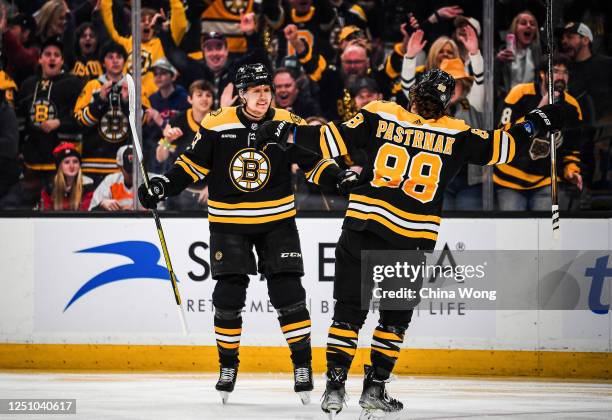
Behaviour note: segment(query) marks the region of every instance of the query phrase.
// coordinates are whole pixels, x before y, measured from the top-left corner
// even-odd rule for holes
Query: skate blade
[[[221,397],[222,403],[223,404],[225,405],[227,402],[229,398],[229,395],[230,393],[226,391],[218,391]]]
[[[334,420],[339,412],[339,410],[330,409],[328,413],[328,419],[330,420]]]
[[[380,409],[363,408],[359,418],[359,420],[395,420],[400,419],[401,411],[393,412],[386,412]]]
[[[311,403],[310,391],[302,391],[297,393],[303,405],[307,405]]]

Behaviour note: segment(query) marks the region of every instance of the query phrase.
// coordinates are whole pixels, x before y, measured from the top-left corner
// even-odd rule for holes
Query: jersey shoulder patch
[[[292,113],[284,109],[274,108],[274,115],[273,119],[278,121],[282,120],[291,122],[298,125],[305,125],[304,119],[295,114]]]
[[[505,99],[506,103],[511,105],[516,104],[519,100],[525,96],[531,95],[535,95],[535,83],[525,83],[523,84],[519,84],[513,87],[507,95]]]
[[[202,120],[201,125],[203,128],[214,131],[219,131],[224,129],[241,128],[243,125],[238,118],[235,107],[224,107],[210,113]]]

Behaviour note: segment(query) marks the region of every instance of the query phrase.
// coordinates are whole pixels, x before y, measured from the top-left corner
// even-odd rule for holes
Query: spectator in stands
[[[338,36],[338,46],[340,51],[342,51],[350,44],[356,43],[368,49],[370,48],[369,40],[366,34],[362,29],[357,26],[352,25],[342,27]]]
[[[120,172],[113,173],[106,176],[100,185],[95,189],[92,200],[89,207],[89,211],[96,210],[116,211],[127,210],[134,210],[133,181],[132,171],[133,169],[133,147],[130,145],[123,145],[117,150],[116,161],[117,166],[120,168]],[[152,172],[149,176],[155,176]]]
[[[17,117],[13,108],[5,96],[5,91],[1,89],[2,81],[2,77],[0,73],[0,170],[0,199],[7,194],[11,187],[17,183],[21,172],[18,160],[19,133]]]
[[[27,46],[35,35],[36,31],[36,21],[30,16],[23,14],[17,14],[8,20],[8,25],[3,26],[0,31],[2,35],[2,54],[6,60],[6,69],[14,78],[16,83],[20,84],[28,77],[34,74],[38,62],[39,54],[38,48],[34,46]]]
[[[35,13],[35,17],[37,24],[37,35],[40,42],[44,42],[47,38],[59,38],[63,41],[66,41],[67,30],[66,32],[70,11],[68,5],[64,0],[49,0]],[[67,45],[71,48],[71,43]]]
[[[468,164],[464,166],[451,182],[445,191],[443,205],[443,210],[477,211],[482,209],[482,166]],[[469,75],[466,71],[461,58],[443,59],[440,65],[440,69],[448,73],[456,80],[455,89],[448,110],[449,114],[454,117],[465,121],[470,127],[482,127],[483,115],[471,105],[469,97],[474,84],[474,77]],[[485,95],[481,88],[480,96]]]
[[[460,58],[459,48],[452,38],[443,36],[434,41],[427,56],[426,66],[416,66],[416,57],[423,49],[426,43],[423,38],[425,33],[421,30],[417,30],[409,36],[406,46],[401,75],[402,80],[401,84],[404,95],[400,103],[407,101],[409,91],[423,72],[433,68],[439,68],[442,62],[447,59]],[[468,52],[470,59],[468,67],[472,76],[477,75],[473,88],[469,90],[469,102],[477,111],[482,112],[484,108],[484,61],[479,48],[479,44],[475,29],[471,25],[463,26],[463,31],[458,36],[460,42]]]
[[[162,15],[158,15],[155,10],[148,8],[142,8],[141,13],[141,55],[143,64],[141,69],[142,79],[142,88],[143,96],[147,97],[156,91],[151,65],[161,58],[165,56],[164,48],[156,33],[158,25],[157,22],[169,29],[174,43],[179,45],[185,33],[187,26],[187,22],[185,13],[185,9],[181,0],[170,0],[170,22],[161,22],[165,19]],[[112,8],[112,0],[101,0],[100,8],[104,25],[110,36],[113,40],[123,46],[130,57],[127,64],[128,72],[131,67],[132,35],[126,36],[121,35],[115,27],[114,18]],[[129,33],[129,29],[125,28],[125,33]]]
[[[184,86],[188,86],[195,81],[203,78],[215,86],[215,99],[213,109],[221,107],[221,98],[224,93],[231,98],[236,97],[233,93],[233,83],[226,93],[226,89],[232,81],[239,66],[243,64],[261,62],[271,68],[267,53],[258,40],[255,17],[253,13],[242,15],[240,22],[241,31],[245,34],[248,44],[247,53],[243,54],[237,59],[229,59],[228,39],[220,32],[204,32],[201,37],[201,46],[203,59],[194,59],[190,57],[174,43],[167,33],[161,32],[160,37],[167,57],[181,75],[180,80]]]
[[[341,0],[329,0],[334,9],[336,14],[339,26],[343,27],[351,25],[357,27],[363,31],[367,31],[368,20],[365,11],[360,5],[353,1]]]
[[[74,107],[74,115],[79,124],[84,127],[83,156],[83,171],[92,178],[97,185],[106,174],[117,172],[116,157],[117,150],[129,140],[129,123],[128,119],[129,111],[127,84],[123,75],[127,54],[125,50],[121,45],[111,41],[102,47],[100,56],[104,69],[104,74],[97,78],[89,81],[84,87]],[[148,99],[143,97],[143,105],[148,108]]]
[[[73,143],[63,142],[53,150],[53,154],[57,170],[52,182],[48,183],[42,190],[41,194],[40,209],[44,211],[47,210],[57,210],[88,211],[93,193],[93,179],[83,175],[81,169],[81,157]]]
[[[534,81],[535,70],[542,57],[540,43],[539,27],[535,16],[529,11],[523,11],[515,16],[508,31],[508,35],[513,36],[510,38],[506,37],[507,43],[504,48],[499,52],[496,57],[495,73],[497,97],[501,99],[516,85],[526,83],[530,83]]]
[[[296,25],[296,32],[302,41],[306,43],[309,50],[317,51],[329,62],[333,62],[335,54],[329,41],[331,32],[336,21],[336,15],[329,0],[319,0],[315,3],[311,0],[289,0],[286,4],[278,0],[270,0],[264,7],[263,12],[268,22],[272,28],[280,33],[289,25]],[[297,52],[291,42],[279,35],[278,40],[277,63],[285,57],[293,55]]]
[[[24,198],[28,204],[37,202],[44,181],[53,176],[55,168],[52,150],[62,141],[80,142],[80,129],[71,112],[82,86],[82,82],[74,76],[63,71],[63,45],[57,38],[48,38],[42,46],[39,60],[40,70],[37,74],[25,80],[18,93],[16,100],[18,116],[25,119],[25,127],[23,152],[26,169],[25,177],[39,182],[32,183],[33,187]]]
[[[375,80],[368,77],[364,77],[355,81],[350,87],[351,96],[354,98],[356,109],[359,110],[369,103],[373,101],[382,99],[382,94]]]
[[[476,40],[478,41],[478,50],[480,50],[480,39],[482,32],[480,22],[474,18],[461,15],[454,19],[455,30],[453,33],[452,38],[456,43],[459,48],[460,57],[464,63],[470,63],[472,54],[477,49],[473,46],[469,46],[474,51],[469,51],[464,40],[472,39],[472,35],[468,31],[468,27],[472,29],[476,36]],[[478,78],[478,75],[474,76]],[[481,79],[482,75],[480,75]]]
[[[296,79],[288,68],[281,67],[275,71],[273,79],[273,84],[275,91],[275,103],[278,108],[286,109],[295,114],[305,118],[313,116],[321,115],[321,110],[319,104],[312,99],[310,95],[302,95]]]
[[[318,84],[321,95],[321,105],[324,117],[330,120],[335,119],[347,120],[356,114],[354,99],[350,94],[349,86],[358,79],[367,76],[374,78],[382,92],[384,97],[389,97],[392,82],[384,69],[376,70],[371,67],[366,48],[358,44],[349,44],[341,54],[339,69],[329,65],[323,56],[308,48],[308,44],[302,41],[298,35],[298,28],[294,25],[288,25],[284,32],[288,42],[297,50],[299,60],[311,80]]]
[[[207,6],[201,14],[201,27],[202,35],[207,32],[214,32],[223,34],[227,41],[228,52],[233,55],[245,53],[248,49],[248,36],[242,28],[241,19],[242,16],[254,13],[254,3],[258,3],[251,0],[240,1],[214,0],[208,0],[199,2],[191,2],[188,8],[193,8],[193,3],[207,3]],[[275,1],[267,0],[263,2],[263,7]],[[191,82],[185,85],[188,86]]]
[[[514,158],[510,164],[494,165],[494,179],[499,208],[506,211],[522,211],[526,210],[541,211],[550,209],[550,144],[549,140],[536,138],[527,152]],[[565,126],[570,128],[554,134],[555,147],[559,148],[557,161],[559,165],[557,169],[561,172],[559,179],[575,186],[578,190],[582,190],[582,180],[580,164],[581,131],[573,129],[582,118],[582,113],[579,105],[575,98],[566,92],[569,76],[567,58],[561,55],[555,55],[553,62],[553,88],[556,101],[564,100],[574,112],[564,116]],[[547,61],[543,60],[538,66],[536,82],[516,85],[506,97],[500,119],[500,126],[512,124],[522,119],[529,111],[548,103],[548,96],[546,79]],[[559,186],[559,201],[560,209],[567,210],[573,205],[577,205],[577,200],[570,200],[571,196],[562,192],[568,191],[568,184]],[[502,149],[499,153],[506,153]]]
[[[179,113],[189,108],[188,95],[187,91],[180,85],[174,84],[177,77],[177,71],[166,58],[161,58],[154,63],[152,67],[155,84],[158,90],[149,97],[151,107],[147,109],[150,124],[155,124],[162,130],[170,119]]]
[[[564,28],[561,42],[563,52],[570,58],[569,69],[571,76],[568,87],[570,93],[583,105],[583,101],[588,96],[594,101],[595,115],[585,115],[585,120],[590,122],[599,120],[605,117],[609,117],[612,110],[612,57],[592,53],[593,35],[589,27],[583,23],[577,22],[570,22]]]
[[[164,137],[159,141],[156,152],[157,165],[155,171],[161,173],[166,172],[172,165],[178,156],[182,154],[191,143],[198,132],[200,122],[211,110],[214,88],[210,83],[204,80],[200,80],[192,83],[189,89],[189,97],[190,109],[175,116],[165,128],[163,133]],[[200,210],[206,208],[208,193],[207,180],[192,184],[177,196],[168,198],[166,205],[168,210]]]
[[[87,22],[80,25],[76,30],[76,40],[73,55],[73,63],[70,67],[72,68],[71,73],[87,82],[88,81],[97,78],[102,75],[103,71],[102,65],[99,59],[99,52],[98,37],[92,23]]]

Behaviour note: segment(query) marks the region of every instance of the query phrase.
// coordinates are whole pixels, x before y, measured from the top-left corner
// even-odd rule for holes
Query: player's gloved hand
[[[525,121],[531,123],[534,129],[533,136],[544,136],[548,133],[563,128],[564,118],[563,116],[566,110],[567,105],[564,101],[563,103],[549,104],[533,110],[525,116]]]
[[[255,148],[259,150],[263,150],[268,146],[275,143],[280,149],[284,151],[288,148],[287,143],[289,135],[295,127],[295,124],[287,121],[278,121],[275,120],[271,121],[267,121],[262,124],[257,131],[255,137]]]
[[[352,188],[358,184],[360,175],[356,171],[350,170],[345,170],[341,172],[337,175],[337,189],[339,193],[344,196],[348,196]]]
[[[150,209],[156,209],[158,203],[166,198],[167,198],[168,184],[167,179],[160,177],[154,177],[149,180],[149,189],[147,189],[144,183],[139,186],[138,191],[138,198],[143,207]]]

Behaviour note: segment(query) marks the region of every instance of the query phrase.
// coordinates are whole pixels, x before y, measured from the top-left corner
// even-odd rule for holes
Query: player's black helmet
[[[425,72],[418,83],[416,92],[418,96],[432,99],[442,105],[443,109],[446,108],[453,95],[455,86],[455,79],[447,73],[439,69],[432,69]]]
[[[249,87],[263,85],[272,85],[272,78],[269,72],[264,65],[260,63],[254,64],[247,64],[240,67],[237,72],[235,78],[235,85],[238,90],[244,90]]]

